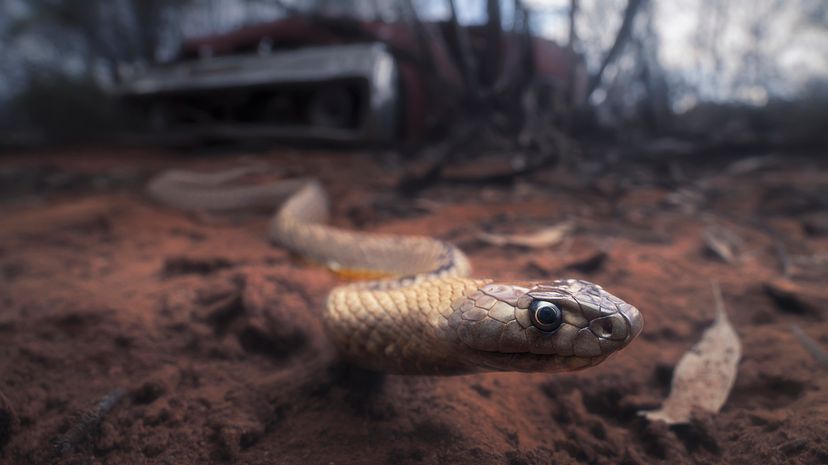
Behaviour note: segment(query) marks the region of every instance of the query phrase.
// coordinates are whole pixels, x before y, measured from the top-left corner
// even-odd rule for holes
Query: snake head
[[[643,318],[636,308],[604,290],[601,286],[585,281],[571,279],[556,281],[516,283],[490,283],[454,303],[449,323],[471,364],[485,367],[493,371],[531,371],[548,372],[576,370],[596,365],[626,346],[640,333],[643,327]]]

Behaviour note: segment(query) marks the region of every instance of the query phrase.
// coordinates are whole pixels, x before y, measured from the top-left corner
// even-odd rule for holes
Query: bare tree
[[[458,19],[456,4],[455,0],[448,0],[449,12],[448,28],[456,43],[457,57],[461,67],[466,86],[471,94],[478,96],[480,91],[478,80],[478,66],[476,57],[471,46],[469,37],[466,29],[460,26]]]
[[[600,64],[598,70],[591,75],[587,89],[587,95],[589,96],[601,85],[604,73],[607,67],[615,60],[630,38],[633,28],[633,24],[640,7],[646,0],[628,0],[621,25],[611,48],[607,51]]]
[[[578,40],[577,24],[576,19],[578,16],[579,4],[579,0],[570,0],[568,16],[568,23],[569,27],[567,45],[567,51],[571,61],[573,64],[570,69],[567,92],[568,98],[568,105],[570,109],[575,106],[576,90],[577,66],[574,65],[578,60],[576,52],[576,44]]]
[[[500,68],[501,62],[501,44],[502,26],[500,4],[499,0],[487,0],[486,7],[487,14],[486,33],[486,46],[487,52],[484,56],[482,64],[487,85],[493,85]]]

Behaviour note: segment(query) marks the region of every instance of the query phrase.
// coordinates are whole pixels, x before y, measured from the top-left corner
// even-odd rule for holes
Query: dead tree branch
[[[501,62],[501,44],[502,26],[499,0],[487,0],[487,15],[488,19],[485,27],[486,47],[487,52],[484,56],[483,63],[485,82],[489,86],[493,85],[497,77]]]
[[[449,11],[450,15],[449,17],[448,28],[456,44],[462,73],[464,77],[465,83],[471,95],[478,97],[480,92],[478,78],[478,67],[477,60],[472,49],[467,30],[459,25],[455,2],[454,0],[448,0]]]
[[[529,24],[529,13],[520,0],[514,0],[513,5],[514,11],[513,34],[519,37],[517,51],[507,55],[500,69],[499,75],[491,92],[496,95],[505,93],[510,90],[519,89],[530,81],[534,71],[532,55],[532,39]]]
[[[646,0],[628,0],[623,20],[612,46],[603,59],[598,70],[590,77],[587,92],[588,98],[601,85],[604,73],[606,69],[617,57],[630,37],[632,32],[633,24],[641,5]]]
[[[578,39],[577,32],[576,21],[578,13],[579,7],[579,0],[570,0],[569,17],[569,29],[568,42],[567,47],[570,53],[570,54],[574,54],[575,44]]]
[[[421,55],[422,60],[428,68],[437,71],[436,62],[432,48],[428,39],[428,35],[424,25],[420,19],[412,0],[402,0],[402,4],[405,10],[406,23],[407,21],[414,32],[418,45],[418,49]]]
[[[569,17],[569,30],[567,46],[567,52],[570,59],[569,81],[567,85],[567,103],[570,108],[576,105],[576,87],[577,69],[576,44],[578,40],[577,27],[576,23],[579,7],[579,0],[570,0]]]

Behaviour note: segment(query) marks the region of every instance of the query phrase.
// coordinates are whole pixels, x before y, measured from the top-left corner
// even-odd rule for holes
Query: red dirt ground
[[[314,175],[322,179],[335,199],[334,224],[351,228],[432,235],[452,241],[469,253],[477,275],[497,278],[573,276],[598,282],[645,313],[645,331],[629,348],[596,368],[569,374],[490,374],[441,378],[373,375],[338,364],[318,321],[326,293],[338,280],[326,270],[302,263],[266,241],[267,212],[252,212],[230,217],[186,214],[149,203],[140,190],[150,175],[168,167],[207,169],[237,165],[238,155],[187,155],[118,149],[5,155],[0,164],[0,463],[152,464],[241,463],[245,464],[484,463],[511,464],[809,464],[828,463],[828,373],[790,332],[796,323],[822,347],[827,348],[828,159],[767,156],[749,161],[655,162],[627,167],[586,165],[581,171],[544,170],[504,185],[442,182],[409,197],[395,192],[401,170],[363,155],[275,151],[253,155],[282,167],[285,176]],[[720,281],[731,320],[742,340],[744,354],[732,394],[719,415],[698,413],[691,425],[675,427],[647,421],[636,412],[657,407],[668,392],[673,367],[713,320],[711,278]],[[570,218],[577,222],[577,233],[564,243],[539,251],[492,247],[475,240],[475,231],[528,232]],[[704,229],[724,228],[737,238],[738,259],[729,264],[704,250]]]

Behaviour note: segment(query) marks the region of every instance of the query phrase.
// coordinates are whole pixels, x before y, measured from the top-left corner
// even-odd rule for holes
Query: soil
[[[435,236],[454,242],[469,254],[477,275],[500,278],[572,276],[597,282],[643,311],[646,330],[628,348],[594,369],[564,374],[499,373],[451,377],[387,376],[365,372],[337,361],[319,319],[327,291],[340,280],[326,269],[300,261],[266,240],[267,211],[223,215],[183,213],[151,203],[141,189],[152,174],[170,167],[210,170],[239,164],[239,154],[193,156],[145,149],[69,149],[4,155],[0,165],[0,463],[145,464],[367,464],[487,463],[506,464],[828,464],[828,370],[790,330],[795,323],[823,349],[828,348],[828,231],[828,159],[761,154],[749,159],[665,160],[631,164],[584,164],[579,168],[549,168],[503,183],[439,181],[415,193],[399,194],[400,168],[375,154],[278,150],[247,155],[279,166],[283,176],[311,175],[321,178],[334,200],[333,223],[348,228]],[[689,425],[673,426],[645,420],[638,412],[658,407],[669,391],[673,367],[714,319],[711,279],[717,281],[744,350],[735,386],[719,414],[697,412]],[[576,221],[576,231],[561,244],[537,250],[489,246],[477,240],[476,232],[526,233],[567,220]]]

